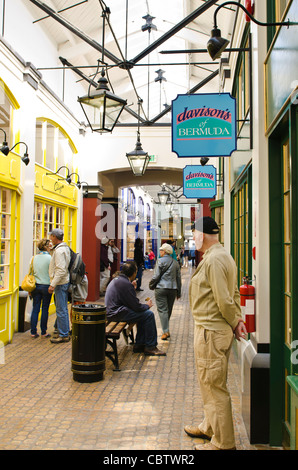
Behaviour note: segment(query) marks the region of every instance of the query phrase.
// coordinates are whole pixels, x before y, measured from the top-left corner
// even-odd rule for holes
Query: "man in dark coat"
[[[137,267],[135,261],[128,261],[122,266],[122,270],[109,284],[106,291],[105,299],[107,319],[114,321],[124,321],[133,323],[137,323],[137,329],[136,342],[133,348],[134,352],[144,352],[145,355],[156,356],[164,356],[167,354],[157,348],[157,331],[154,313],[150,309],[152,302],[150,299],[145,303],[140,302],[136,295],[134,285],[131,283],[136,279],[137,271]]]

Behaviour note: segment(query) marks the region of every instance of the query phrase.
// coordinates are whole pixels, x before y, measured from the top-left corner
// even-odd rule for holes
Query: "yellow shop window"
[[[7,189],[0,187],[0,227],[1,231],[0,260],[0,290],[7,289],[9,288],[9,280],[10,258],[10,253],[11,241],[10,237],[11,215],[11,191]]]
[[[60,127],[54,123],[44,119],[42,120],[37,120],[36,125],[36,162],[54,172],[56,172],[60,167],[67,167],[70,173],[74,172],[73,165],[73,159],[74,151],[71,145],[70,140]],[[58,174],[64,177],[68,176],[66,168],[61,168]]]
[[[37,245],[39,241],[43,238],[48,238],[51,231],[55,228],[61,228],[66,236],[65,227],[65,208],[63,208],[48,204],[37,201],[35,201],[34,211],[33,230],[33,253],[35,254],[37,251]]]

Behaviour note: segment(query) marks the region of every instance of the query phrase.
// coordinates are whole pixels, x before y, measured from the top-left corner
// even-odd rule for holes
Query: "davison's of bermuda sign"
[[[178,95],[176,99],[172,102],[172,151],[177,153],[178,157],[203,157],[230,156],[233,151],[236,150],[236,100],[228,93],[217,94],[200,94]]]
[[[183,193],[186,198],[212,198],[216,195],[217,191],[216,178],[216,168],[212,165],[208,165],[204,166],[198,165],[199,166],[187,165],[183,170]]]

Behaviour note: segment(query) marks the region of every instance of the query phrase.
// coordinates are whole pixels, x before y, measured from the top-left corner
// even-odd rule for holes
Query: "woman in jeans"
[[[169,326],[169,321],[171,316],[174,303],[176,298],[179,299],[181,295],[181,278],[180,267],[177,261],[172,257],[173,253],[173,247],[165,242],[160,248],[160,257],[157,262],[153,276],[152,281],[158,280],[155,289],[155,299],[163,333],[161,337],[162,340],[166,340],[170,337]]]
[[[37,324],[41,305],[42,303],[41,321],[40,319],[41,337],[46,338],[51,337],[47,332],[48,313],[52,295],[47,292],[50,284],[49,267],[51,256],[49,253],[49,245],[50,241],[46,239],[42,239],[37,245],[39,252],[33,259],[33,272],[36,282],[36,288],[31,294],[33,301],[33,307],[31,315],[31,334],[32,338],[36,338],[40,336],[37,333]]]

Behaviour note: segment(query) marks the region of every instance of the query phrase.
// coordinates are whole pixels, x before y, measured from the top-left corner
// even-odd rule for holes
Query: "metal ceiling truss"
[[[114,33],[107,17],[107,21],[121,55],[121,60],[116,56],[106,49],[102,47],[99,43],[80,30],[43,2],[39,0],[28,0],[73,33],[92,47],[99,52],[102,53],[116,66],[127,71],[138,100],[139,98],[130,71],[139,61],[148,55],[158,47],[205,12],[211,7],[216,4],[218,0],[206,0],[204,4],[199,7],[181,21],[131,60],[126,60],[123,56]],[[149,126],[156,125],[157,121],[171,110],[171,106],[168,106],[154,118],[150,120],[145,120],[127,106],[124,109],[142,123],[140,124]],[[72,66],[66,59],[59,57],[64,66],[69,67],[82,78],[97,87],[97,83],[81,72],[79,66]],[[189,91],[189,93],[194,93],[219,74],[219,70],[216,70]],[[105,5],[100,1],[103,10]]]

